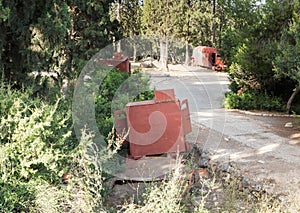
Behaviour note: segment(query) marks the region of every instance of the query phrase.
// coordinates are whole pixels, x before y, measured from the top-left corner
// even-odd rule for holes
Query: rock
[[[279,201],[281,201],[282,202],[286,200],[286,198],[282,195],[278,197]]]
[[[200,149],[198,150],[199,156],[198,166],[201,168],[207,168],[209,165],[210,160],[211,160],[209,152],[206,150]]]
[[[264,186],[263,184],[258,184],[253,186],[252,185],[252,190],[256,191],[257,192],[263,191],[265,187]]]
[[[85,75],[83,78],[84,81],[92,80],[92,79],[89,75]]]
[[[231,174],[235,173],[235,171],[236,171],[234,167],[229,167],[228,172]]]
[[[246,178],[243,178],[242,181],[242,185],[244,188],[248,188],[250,185],[247,179],[246,181]]]
[[[150,61],[145,61],[141,63],[140,66],[140,67],[145,68],[152,68],[154,66],[152,62]]]
[[[209,163],[209,159],[204,158],[199,160],[198,165],[200,168],[204,168],[208,167]]]
[[[286,123],[284,127],[288,128],[292,128],[293,126],[292,122],[287,122],[289,123]]]
[[[229,167],[230,167],[229,163],[224,163],[221,168],[221,171],[224,172],[228,172],[229,171]]]
[[[202,158],[205,159],[210,159],[209,154],[206,152],[202,152],[201,155]]]

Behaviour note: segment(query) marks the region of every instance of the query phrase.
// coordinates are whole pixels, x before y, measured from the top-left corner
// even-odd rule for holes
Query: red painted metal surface
[[[114,67],[118,68],[118,70],[122,72],[126,72],[130,73],[131,71],[131,65],[128,57],[124,57],[120,52],[115,52],[114,55],[114,57],[109,59],[100,59],[99,61],[104,64],[110,67]]]
[[[172,152],[183,152],[187,150],[185,139],[185,135],[191,131],[191,127],[187,100],[184,100],[181,104],[175,97],[174,90],[161,90],[159,91],[155,91],[155,96],[154,100],[137,102],[131,102],[126,105],[127,126],[129,130],[130,153],[133,158],[137,159],[143,156],[160,154]],[[119,119],[116,123],[117,132],[125,128],[124,120]],[[123,113],[117,112],[117,116]]]
[[[224,70],[225,66],[226,67],[225,63],[221,60],[220,55],[217,51],[216,48],[203,46],[197,46],[193,51],[192,60],[192,64],[195,66],[201,66],[206,67],[210,69],[217,70]]]
[[[181,109],[182,125],[184,134],[186,135],[191,132],[192,132],[192,129],[190,117],[190,113],[188,104],[188,100],[186,99],[182,101],[181,105]]]
[[[164,102],[175,101],[176,101],[175,94],[173,89],[168,89],[170,90],[155,90],[154,93],[154,99],[156,103]]]

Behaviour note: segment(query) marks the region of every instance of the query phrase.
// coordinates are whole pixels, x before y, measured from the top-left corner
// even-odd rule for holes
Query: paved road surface
[[[171,66],[171,71],[163,73],[156,71],[150,72],[152,86],[158,89],[165,89],[174,88],[176,96],[181,100],[188,98],[193,126],[193,132],[188,137],[189,141],[214,152],[213,159],[221,161],[235,161],[250,178],[254,181],[262,181],[267,180],[277,184],[268,185],[268,191],[286,194],[290,191],[300,190],[300,132],[293,128],[286,128],[284,127],[287,122],[293,122],[294,124],[299,121],[295,118],[285,117],[278,117],[255,115],[250,115],[242,112],[225,110],[222,105],[224,98],[224,93],[228,91],[229,82],[225,73],[218,73],[204,69],[179,66]]]

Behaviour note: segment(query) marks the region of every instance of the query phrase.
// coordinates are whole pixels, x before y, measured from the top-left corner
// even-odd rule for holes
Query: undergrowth
[[[83,130],[81,139],[78,141],[74,134],[72,127],[71,113],[68,100],[57,97],[55,101],[51,102],[47,102],[42,100],[37,97],[33,97],[31,91],[21,90],[14,90],[8,86],[0,88],[0,106],[1,110],[0,133],[1,142],[0,143],[0,187],[0,212],[7,212],[98,212],[102,210],[102,198],[104,189],[103,182],[105,178],[102,167],[106,162],[111,160],[120,146],[121,141],[112,134],[107,138],[108,144],[107,149],[98,150],[93,141],[93,134]],[[61,178],[68,173],[68,181]]]
[[[231,109],[253,110],[258,110],[277,111],[282,111],[284,108],[283,103],[281,99],[277,97],[273,97],[269,95],[264,93],[252,92],[247,91],[240,94],[235,93],[231,92],[226,94],[225,96],[225,100],[224,104],[226,108]]]

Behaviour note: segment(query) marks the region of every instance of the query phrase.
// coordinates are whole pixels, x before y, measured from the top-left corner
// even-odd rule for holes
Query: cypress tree
[[[0,51],[2,76],[8,81],[17,85],[20,85],[25,82],[29,72],[36,71],[56,72],[60,78],[74,78],[78,75],[86,60],[90,59],[93,55],[110,42],[116,34],[117,30],[116,26],[111,23],[109,15],[109,10],[112,0],[104,0],[100,2],[95,0],[52,0],[48,1],[30,0],[26,1],[14,0],[1,0],[0,3],[0,22],[0,37],[1,41],[0,46],[2,47]]]

